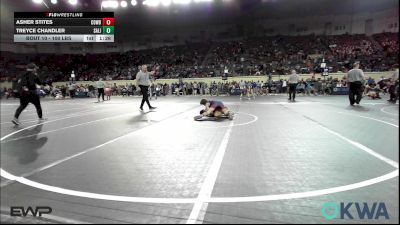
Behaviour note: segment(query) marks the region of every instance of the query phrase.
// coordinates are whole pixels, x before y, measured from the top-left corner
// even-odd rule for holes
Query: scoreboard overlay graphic
[[[114,12],[31,12],[14,12],[14,42],[114,42],[114,23]]]

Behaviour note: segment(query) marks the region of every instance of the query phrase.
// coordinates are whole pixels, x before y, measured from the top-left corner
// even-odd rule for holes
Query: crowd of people
[[[252,80],[229,81],[218,82],[214,81],[210,83],[202,82],[185,82],[181,79],[177,82],[169,84],[165,83],[163,84],[151,79],[150,75],[154,75],[155,71],[147,71],[147,65],[141,65],[140,70],[137,74],[135,84],[130,83],[125,85],[110,84],[110,82],[105,82],[101,77],[97,82],[90,84],[80,85],[73,81],[61,86],[53,86],[42,81],[37,74],[38,67],[32,63],[28,64],[27,71],[19,79],[16,86],[12,88],[0,90],[0,97],[12,98],[19,98],[21,103],[12,122],[19,126],[18,116],[30,102],[34,104],[37,109],[40,120],[44,120],[41,116],[40,97],[50,96],[57,100],[64,99],[68,96],[71,99],[78,97],[84,98],[89,97],[96,97],[99,103],[102,96],[102,101],[111,100],[111,95],[131,96],[142,96],[142,102],[140,108],[142,112],[145,101],[151,111],[157,107],[151,106],[149,99],[160,96],[173,95],[177,96],[184,95],[202,95],[217,96],[224,95],[228,96],[235,95],[240,95],[240,99],[246,96],[249,100],[258,96],[276,94],[289,94],[289,101],[295,101],[296,94],[301,93],[304,95],[318,95],[349,94],[350,105],[359,104],[364,95],[372,99],[381,99],[381,94],[389,94],[388,102],[396,104],[399,96],[399,79],[398,68],[390,78],[381,77],[380,81],[376,82],[370,76],[366,82],[364,73],[360,68],[360,62],[355,62],[352,69],[345,75],[341,79],[329,77],[328,79],[315,78],[315,73],[311,78],[305,79],[301,79],[295,69],[291,69],[291,74],[288,79],[273,80],[271,74],[266,82],[261,80],[256,81]]]
[[[181,96],[191,95],[198,96],[241,95],[244,97],[251,97],[275,94],[284,94],[289,92],[289,84],[287,79],[274,80],[270,79],[265,82],[260,80],[242,81],[234,81],[230,82],[226,81],[206,83],[207,82],[177,82],[169,84],[153,82],[149,88],[149,94],[150,98],[156,98],[160,96],[166,96],[170,95]],[[79,85],[74,82],[69,82],[64,85],[56,86],[45,85],[38,89],[38,94],[43,97],[47,96],[55,99],[96,97],[98,95],[96,87],[96,83],[91,84]],[[330,95],[335,94],[335,88],[348,87],[348,83],[345,76],[341,79],[329,77],[326,80],[319,78],[300,79],[296,87],[296,92],[305,95]],[[374,99],[379,99],[382,94],[390,93],[390,88],[395,86],[395,80],[382,77],[378,82],[371,78],[366,81],[364,89],[364,95]],[[127,83],[124,85],[118,85],[115,83],[105,81],[106,96],[108,91],[110,96],[120,96],[124,97],[137,96],[141,95],[140,89],[134,83]],[[14,98],[13,90],[4,88],[1,91],[1,97],[8,98]]]
[[[107,80],[133,80],[139,70],[138,66],[145,63],[158,68],[153,75],[157,78],[182,78],[205,77],[216,77],[224,75],[227,70],[229,76],[264,75],[268,74],[279,75],[290,74],[290,69],[294,68],[301,73],[322,72],[320,67],[322,60],[326,62],[330,72],[344,72],[351,67],[351,63],[355,60],[359,61],[364,67],[364,71],[387,71],[398,67],[398,39],[397,34],[389,33],[384,33],[370,36],[360,35],[316,36],[312,35],[304,36],[283,36],[250,38],[239,40],[223,42],[188,43],[180,46],[173,46],[121,53],[93,54],[76,54],[72,55],[64,54],[39,54],[31,55],[6,53],[0,59],[0,81],[11,81],[17,77],[21,70],[20,65],[34,61],[40,68],[40,76],[45,82],[70,81],[72,70],[77,81],[96,81],[101,77]]]

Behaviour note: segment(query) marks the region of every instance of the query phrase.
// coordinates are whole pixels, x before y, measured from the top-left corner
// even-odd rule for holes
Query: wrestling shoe
[[[16,125],[20,125],[20,123],[17,118],[14,118],[11,122],[15,124]]]

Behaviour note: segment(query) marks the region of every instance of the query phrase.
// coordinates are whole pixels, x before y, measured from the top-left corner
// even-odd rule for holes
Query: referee
[[[100,102],[100,96],[102,96],[103,103],[104,101],[104,95],[105,91],[104,93],[105,84],[102,78],[99,78],[99,81],[97,81],[96,86],[97,86],[98,94],[98,102]]]
[[[140,110],[143,111],[143,106],[145,102],[146,102],[150,110],[155,109],[157,108],[152,106],[151,106],[149,101],[148,90],[151,83],[150,81],[150,77],[149,76],[154,74],[156,72],[154,71],[148,72],[147,69],[147,64],[146,66],[145,64],[141,66],[141,70],[137,73],[136,78],[136,83],[140,88],[142,95],[143,95],[142,100],[140,107]]]
[[[42,116],[42,110],[40,102],[40,98],[37,93],[37,89],[36,85],[43,85],[43,83],[36,74],[38,67],[33,63],[27,64],[27,72],[21,76],[18,82],[19,89],[20,95],[20,105],[17,109],[15,113],[14,118],[12,121],[15,125],[20,125],[18,119],[23,110],[27,107],[30,102],[35,106],[39,119],[39,123],[45,120]]]
[[[359,104],[362,98],[363,88],[365,78],[363,72],[360,68],[359,70],[360,65],[358,61],[353,64],[353,69],[349,70],[347,75],[347,79],[350,85],[349,86],[349,98],[350,104],[352,107],[355,103]]]
[[[290,75],[288,80],[289,86],[289,99],[287,100],[295,102],[296,92],[296,88],[298,84],[300,78],[298,74],[297,75],[296,70],[292,69],[294,70],[291,70],[291,75]]]

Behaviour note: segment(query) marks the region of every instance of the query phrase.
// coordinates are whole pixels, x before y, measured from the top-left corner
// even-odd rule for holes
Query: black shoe
[[[151,107],[148,109],[153,110],[157,108],[158,107]]]
[[[19,124],[20,126],[20,121],[19,123],[18,119],[14,118],[11,122],[18,126]]]
[[[289,101],[291,101],[291,98],[288,98]]]
[[[139,111],[140,109],[140,111],[144,111],[142,107],[140,107]]]

